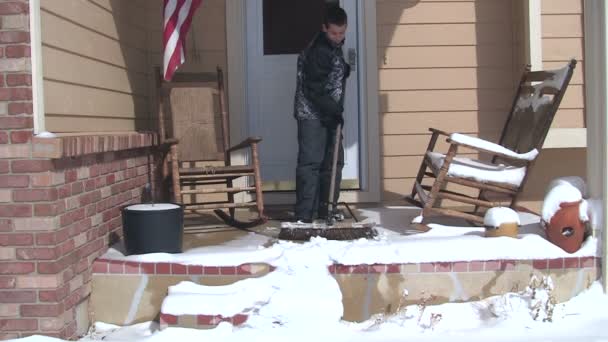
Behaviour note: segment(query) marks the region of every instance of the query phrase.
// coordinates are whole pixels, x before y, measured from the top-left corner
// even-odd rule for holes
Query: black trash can
[[[140,204],[130,205],[123,208],[122,213],[124,239],[127,255],[151,253],[180,253],[182,249],[183,225],[183,207],[177,204],[169,203],[157,203],[153,204]]]

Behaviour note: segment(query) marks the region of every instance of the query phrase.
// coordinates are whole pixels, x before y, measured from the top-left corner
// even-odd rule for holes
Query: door
[[[295,189],[295,171],[297,159],[297,126],[293,113],[297,57],[300,52],[321,28],[322,18],[325,3],[332,0],[246,0],[247,34],[247,111],[249,135],[260,136],[264,139],[260,148],[260,159],[265,191],[277,190],[290,191]],[[345,58],[352,68],[352,72],[347,82],[345,102],[345,120],[344,135],[345,163],[342,185],[342,189],[358,189],[360,185],[359,178],[359,158],[360,154],[359,137],[360,120],[357,57],[357,0],[341,0],[340,4],[347,11],[349,23],[344,48]]]

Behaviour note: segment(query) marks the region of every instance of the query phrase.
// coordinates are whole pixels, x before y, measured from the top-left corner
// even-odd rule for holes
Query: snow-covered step
[[[270,300],[276,288],[259,279],[252,278],[243,280],[225,286],[209,286],[197,284],[189,281],[183,281],[176,285],[169,287],[167,297],[163,300],[160,317],[161,329],[172,326],[192,328],[212,328],[223,322],[228,322],[234,325],[241,325],[247,320],[249,313]]]

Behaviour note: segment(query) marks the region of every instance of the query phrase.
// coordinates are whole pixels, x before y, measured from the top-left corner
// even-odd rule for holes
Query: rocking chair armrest
[[[427,148],[427,151],[433,151],[435,148],[436,143],[439,136],[439,135],[443,135],[449,137],[450,135],[449,133],[433,128],[429,128],[428,130],[433,133],[432,134]]]
[[[226,151],[228,153],[245,148],[247,148],[262,141],[262,137],[249,137],[240,143],[236,145],[233,146]]]
[[[166,139],[160,144],[162,145],[166,145],[170,146],[171,145],[175,145],[179,144],[179,139],[175,138],[169,138],[171,139]]]
[[[510,154],[503,153],[494,149],[489,149],[461,142],[455,141],[450,138],[447,138],[446,141],[450,144],[454,145],[461,146],[481,152],[484,152],[493,155],[498,156],[504,159],[506,159],[523,162],[527,164],[531,163],[535,158],[530,159],[522,156],[518,156],[516,153]],[[501,148],[505,148],[503,146],[497,145],[493,143],[487,142],[489,144],[497,146]]]
[[[171,139],[166,139],[159,144],[159,147],[160,151],[166,152],[171,149],[172,146],[180,144],[179,143],[179,139],[173,138],[169,138]]]
[[[444,131],[438,129],[432,128],[427,129],[434,134],[447,136],[451,136],[449,135],[451,134]]]

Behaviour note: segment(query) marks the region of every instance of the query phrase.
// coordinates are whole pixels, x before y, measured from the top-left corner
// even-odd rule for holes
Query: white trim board
[[[246,61],[244,57],[246,55],[245,46],[245,7],[244,0],[232,0],[226,2],[227,68],[225,75],[227,82],[227,100],[230,113],[230,141],[233,144],[243,141],[246,137],[247,125],[245,96],[246,92],[246,84],[245,80],[246,72]],[[233,152],[231,162],[235,165],[242,165],[248,161],[248,156],[243,150]],[[234,196],[237,201],[246,201],[251,199],[251,195],[247,193],[239,193]],[[238,180],[237,186],[246,186]]]
[[[360,88],[363,95],[361,101],[362,118],[367,120],[365,130],[361,132],[362,140],[362,148],[361,165],[363,181],[363,191],[344,191],[341,195],[341,200],[349,202],[361,203],[366,202],[377,202],[381,201],[380,190],[380,161],[378,97],[378,84],[376,22],[376,1],[357,0],[360,11],[360,46],[359,50],[360,66],[365,70],[360,77]],[[228,100],[231,116],[231,141],[236,142],[247,136],[246,97],[246,72],[247,62],[245,58],[246,41],[245,0],[232,0],[226,2],[227,63],[228,67]],[[272,204],[295,203],[295,195],[291,193],[271,193],[264,194],[265,203]]]
[[[34,128],[34,134],[42,133],[45,129],[45,109],[44,102],[43,79],[42,49],[41,36],[40,0],[29,0],[29,15],[30,37],[31,61],[32,91],[33,118]]]
[[[525,31],[526,37],[525,52],[527,61],[531,66],[531,71],[542,70],[543,66],[542,45],[542,27],[541,0],[526,0],[524,7]]]
[[[601,237],[600,249],[602,253],[602,281],[605,291],[608,291],[608,266],[606,261],[608,257],[608,230],[606,226],[606,219],[608,215],[608,151],[607,147],[608,119],[608,89],[607,85],[608,73],[607,49],[608,45],[608,28],[607,24],[608,8],[604,1],[584,0],[585,76],[585,101],[587,125],[587,180],[590,198],[598,204],[593,206],[594,211],[591,216],[591,226],[595,236]]]
[[[543,149],[560,148],[583,148],[587,147],[587,128],[554,128],[549,130],[546,138],[543,145]]]

